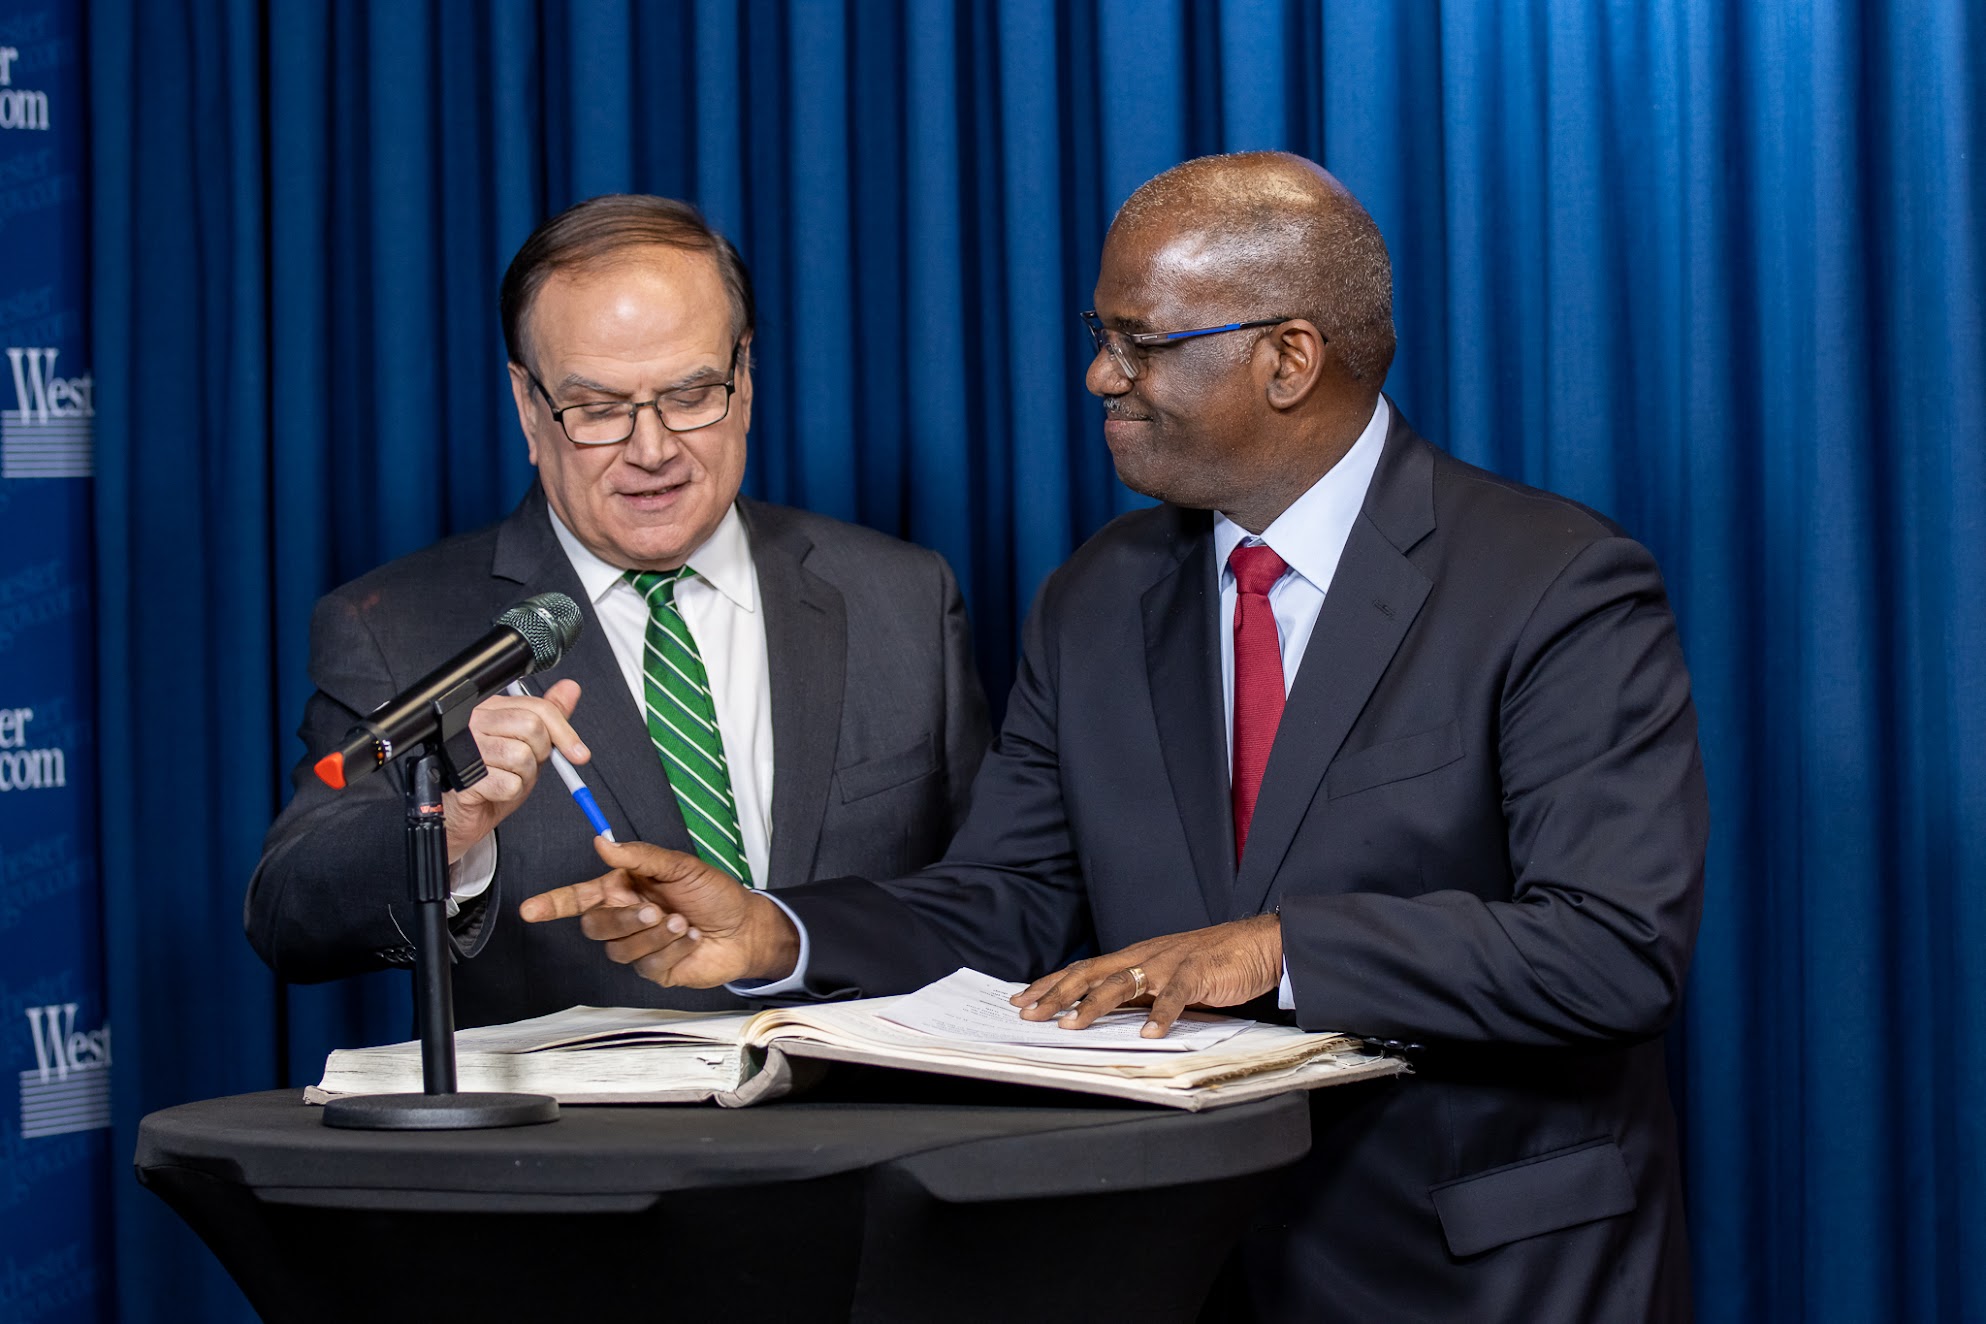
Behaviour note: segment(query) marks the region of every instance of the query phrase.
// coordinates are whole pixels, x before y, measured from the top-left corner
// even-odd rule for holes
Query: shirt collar
[[[1214,521],[1215,548],[1222,577],[1230,575],[1226,560],[1234,547],[1247,540],[1269,545],[1288,565],[1321,592],[1327,592],[1363,503],[1390,427],[1391,409],[1382,395],[1364,429],[1347,453],[1267,527],[1258,539],[1217,511]]]
[[[758,604],[758,589],[749,544],[737,506],[733,502],[710,537],[688,557],[688,564],[695,573],[745,612],[755,612]],[[553,530],[575,571],[591,603],[597,604],[619,584],[624,584],[624,569],[605,561],[588,549],[548,507]]]

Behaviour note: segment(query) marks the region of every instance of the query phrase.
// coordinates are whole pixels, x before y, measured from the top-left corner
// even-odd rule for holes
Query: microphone
[[[338,790],[383,766],[411,747],[438,738],[446,742],[465,731],[468,709],[516,679],[553,667],[578,638],[584,620],[579,608],[568,595],[553,592],[532,596],[505,611],[483,638],[370,713],[347,734],[340,748],[324,756],[313,766],[319,779]],[[464,784],[480,777],[483,765],[476,759],[472,774],[465,770]]]

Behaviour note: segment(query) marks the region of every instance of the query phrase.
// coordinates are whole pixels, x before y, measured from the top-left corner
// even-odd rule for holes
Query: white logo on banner
[[[0,47],[0,129],[48,130],[50,126],[47,96],[45,92],[12,87],[12,66],[20,51],[11,47]]]
[[[110,1033],[108,1024],[88,1033],[75,1030],[77,1004],[73,1002],[25,1009],[38,1066],[20,1073],[20,1135],[27,1139],[102,1128],[110,1126]]]
[[[0,411],[0,478],[32,478],[88,477],[92,474],[93,380],[90,374],[67,378],[55,374],[58,349],[9,347],[5,350],[14,390],[15,409]]]
[[[27,727],[34,717],[33,708],[0,708],[0,793],[19,790],[58,789],[66,786],[66,755],[60,747],[26,749]]]

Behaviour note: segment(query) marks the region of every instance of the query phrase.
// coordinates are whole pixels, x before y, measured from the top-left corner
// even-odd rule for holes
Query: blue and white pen
[[[616,839],[609,823],[600,809],[592,793],[568,759],[555,746],[551,751],[550,760],[562,781],[596,833],[611,843]],[[520,681],[514,681],[504,687],[504,692],[519,697],[537,697]]]

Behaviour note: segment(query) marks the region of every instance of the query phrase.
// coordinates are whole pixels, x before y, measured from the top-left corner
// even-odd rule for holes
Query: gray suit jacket
[[[299,730],[305,752],[291,774],[297,794],[272,827],[246,900],[245,923],[254,948],[284,978],[306,983],[412,961],[399,798],[385,775],[368,778],[339,793],[320,784],[309,766],[364,714],[481,635],[500,611],[531,594],[558,590],[582,605],[587,627],[561,664],[536,679],[547,685],[568,676],[583,687],[574,721],[594,755],[582,772],[619,838],[693,850],[674,795],[608,642],[552,530],[543,492],[536,485],[508,519],[385,565],[321,599],[313,616],[310,669],[315,688]],[[936,860],[961,817],[989,732],[959,589],[943,557],[874,532],[795,509],[740,501],[765,608],[775,763],[769,879],[772,888],[828,874],[895,876]],[[512,912],[524,896],[603,873],[584,819],[556,778],[547,775],[498,830],[499,867],[487,904],[469,906],[457,920],[456,1006],[460,1025],[496,1023],[583,1004],[712,1007],[738,1005],[727,993],[661,989],[608,961],[574,924],[522,925]]]

